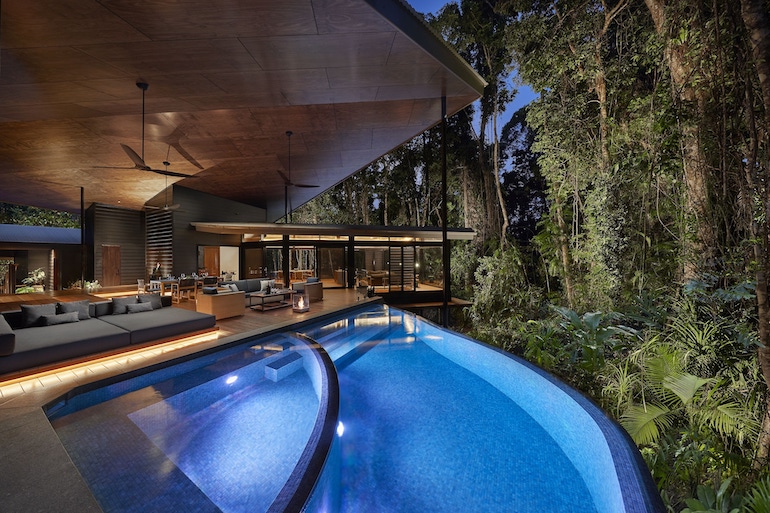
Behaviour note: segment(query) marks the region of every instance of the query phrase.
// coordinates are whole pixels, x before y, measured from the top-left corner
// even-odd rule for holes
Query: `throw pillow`
[[[161,298],[160,294],[139,294],[138,299],[139,303],[147,303],[151,304],[153,310],[157,309],[161,309],[163,307]]]
[[[31,327],[44,325],[42,323],[42,316],[47,315],[56,315],[56,303],[49,303],[51,304],[33,305],[21,305],[22,317],[22,323],[23,327]]]
[[[238,285],[233,284],[229,284],[228,287],[231,291],[236,292],[240,291],[239,290],[237,286]]]
[[[64,313],[77,312],[79,320],[86,320],[90,318],[89,309],[89,300],[82,300],[82,301],[58,303],[57,307],[58,313]]]
[[[153,307],[152,303],[148,302],[140,303],[130,304],[126,305],[127,312],[128,314],[144,312],[152,311]]]
[[[12,333],[12,329],[5,318],[5,316],[0,314],[0,334],[5,333]]]
[[[127,314],[127,306],[131,304],[136,304],[138,301],[136,296],[129,297],[118,297],[112,299],[113,309],[113,315],[123,314]]]
[[[45,326],[50,326],[68,323],[79,322],[79,316],[77,311],[72,311],[72,312],[56,314],[52,315],[42,315],[42,324]]]

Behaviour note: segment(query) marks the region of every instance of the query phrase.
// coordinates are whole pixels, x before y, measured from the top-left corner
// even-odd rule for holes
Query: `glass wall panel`
[[[291,265],[290,263],[291,277],[291,281],[305,281],[308,277],[312,277],[316,275],[316,249],[312,246],[292,246],[290,249]]]
[[[415,264],[415,271],[418,288],[443,288],[443,272],[442,247],[417,247],[417,258]]]
[[[318,274],[319,278],[324,282],[324,286],[338,286],[342,287],[346,286],[346,251],[344,247],[318,247],[318,264],[319,262]]]
[[[276,280],[283,280],[283,256],[281,247],[267,247],[265,250],[265,259],[264,263],[267,270],[267,277]]]

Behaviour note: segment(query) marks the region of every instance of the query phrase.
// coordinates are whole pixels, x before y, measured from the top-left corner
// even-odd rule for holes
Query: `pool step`
[[[265,377],[273,382],[277,382],[292,374],[303,367],[302,357],[298,352],[288,351],[286,353],[265,366]]]
[[[374,344],[369,342],[373,340],[378,340],[389,331],[387,327],[377,326],[376,327],[360,328],[352,332],[348,332],[343,336],[323,346],[329,354],[331,358],[339,368],[339,364],[343,363],[343,359],[348,355],[363,351],[364,352],[371,348]]]

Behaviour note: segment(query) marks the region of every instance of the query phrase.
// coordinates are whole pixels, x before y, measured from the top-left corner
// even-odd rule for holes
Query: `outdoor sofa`
[[[73,358],[109,351],[142,343],[213,328],[216,323],[215,316],[170,306],[170,298],[156,294],[145,294],[137,296],[123,297],[96,303],[85,301],[53,303],[37,305],[22,305],[20,310],[0,314],[0,374],[24,370]]]
[[[277,288],[282,288],[282,284],[276,285],[276,281],[271,279],[246,279],[240,280],[222,282],[218,285],[221,287],[232,288],[229,286],[234,285],[238,291],[245,291],[245,306],[253,306],[252,296],[257,296],[264,295],[268,290],[273,290]],[[259,304],[263,304],[274,302],[280,302],[285,299],[281,294],[276,296],[265,298],[260,298]]]

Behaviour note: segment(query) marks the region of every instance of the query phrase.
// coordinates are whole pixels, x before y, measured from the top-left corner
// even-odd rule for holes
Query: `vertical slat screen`
[[[159,274],[164,275],[173,273],[173,212],[169,211],[159,211],[146,214],[146,257],[147,267],[146,274],[148,276],[154,272],[156,264],[160,263],[160,267]]]

